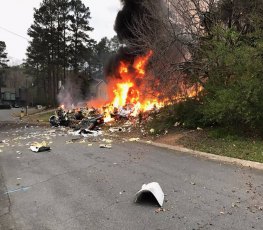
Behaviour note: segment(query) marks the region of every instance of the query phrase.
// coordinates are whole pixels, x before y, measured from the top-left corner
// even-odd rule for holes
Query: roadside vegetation
[[[223,0],[215,1],[211,0],[201,1],[193,0],[185,1],[171,0],[168,9],[168,18],[166,11],[162,13],[155,4],[149,1],[145,1],[145,7],[151,14],[151,20],[146,17],[143,24],[141,19],[134,22],[136,26],[133,31],[139,35],[136,39],[131,40],[130,43],[135,46],[139,44],[146,49],[151,49],[156,54],[152,60],[151,67],[155,73],[160,73],[159,85],[167,96],[180,92],[180,83],[175,86],[170,82],[179,82],[189,87],[194,86],[203,88],[193,97],[189,98],[187,94],[179,102],[175,99],[174,104],[165,107],[148,122],[147,129],[154,129],[154,135],[169,133],[177,127],[183,136],[178,143],[191,148],[216,154],[256,161],[263,162],[263,142],[261,141],[263,134],[263,24],[262,16],[263,10],[263,2],[259,0],[248,1],[244,0]],[[156,34],[150,25],[152,21],[164,30]],[[145,24],[149,25],[145,30]],[[177,56],[172,55],[177,52]]]
[[[261,138],[253,137],[240,136],[240,134],[228,133],[223,129],[215,129],[211,130],[207,129],[209,130],[197,131],[184,136],[178,140],[178,144],[182,145],[189,148],[196,150],[224,156],[232,157],[247,160],[254,161],[263,163],[263,142]]]

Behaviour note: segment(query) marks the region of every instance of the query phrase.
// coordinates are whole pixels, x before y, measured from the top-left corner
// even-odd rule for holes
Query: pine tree
[[[5,70],[7,67],[7,63],[9,60],[7,58],[6,45],[4,41],[0,41],[0,87],[4,86],[3,75],[5,71]]]
[[[89,25],[90,14],[89,9],[79,0],[43,0],[38,9],[34,9],[34,22],[28,30],[28,34],[32,39],[27,50],[27,61],[26,65],[29,71],[38,79],[37,82],[43,87],[49,103],[54,105],[56,102],[56,97],[58,93],[59,81],[65,82],[66,76],[66,72],[72,70],[76,73],[82,70],[85,55],[86,55],[92,41],[87,33],[93,29]]]
[[[81,0],[71,0],[70,4],[70,8],[71,12],[69,16],[70,21],[69,28],[69,29],[71,33],[69,37],[70,41],[70,59],[69,61],[70,65],[74,71],[74,73],[77,73],[82,69],[85,62],[85,57],[88,50],[88,48],[92,46],[93,40],[89,38],[88,32],[90,32],[94,29],[89,26],[90,13],[89,8],[90,7],[87,7],[83,4]]]
[[[0,68],[8,67],[7,66],[6,62],[7,63],[8,62],[6,50],[6,46],[5,42],[1,41],[0,42]]]

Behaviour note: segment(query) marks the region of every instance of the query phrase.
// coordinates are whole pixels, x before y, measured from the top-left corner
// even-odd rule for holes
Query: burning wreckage
[[[55,112],[56,113],[49,118],[50,125],[53,127],[57,127],[61,126],[73,128],[74,130],[84,134],[95,134],[91,131],[97,131],[101,129],[100,127],[106,123],[112,121],[129,121],[129,124],[141,123],[142,119],[148,117],[150,113],[158,111],[155,107],[150,111],[146,114],[139,113],[137,117],[133,116],[134,110],[133,105],[126,105],[118,109],[114,108],[112,113],[110,113],[110,119],[108,116],[108,112],[100,109],[93,108],[87,109],[89,108],[80,108],[76,111],[75,109],[66,111],[63,107],[59,107]],[[115,130],[113,127],[111,130]]]
[[[110,121],[129,120],[133,122],[133,124],[137,117],[140,123],[144,113],[154,110],[163,106],[163,102],[159,102],[153,96],[151,97],[143,95],[145,85],[144,80],[146,73],[145,69],[152,52],[150,52],[145,55],[136,57],[132,62],[123,60],[119,62],[116,73],[111,74],[108,78],[107,93],[108,100],[100,100],[102,99],[88,101],[85,108],[72,109],[66,108],[62,100],[62,104],[58,109],[49,119],[51,126],[57,127],[62,126],[70,127],[81,132],[99,131],[101,125]]]
[[[69,104],[65,101],[60,103],[62,104],[55,114],[50,117],[50,122],[51,126],[65,126],[70,127],[80,134],[94,134],[93,131],[98,131],[103,124],[114,121],[129,120],[131,124],[135,124],[140,123],[148,118],[151,113],[155,113],[166,104],[168,104],[169,100],[156,97],[160,94],[149,87],[149,80],[154,81],[152,77],[146,74],[146,68],[149,60],[152,55],[151,51],[144,55],[132,58],[132,61],[123,59],[118,61],[118,65],[114,67],[112,72],[108,73],[107,78],[107,100],[97,99],[91,100],[87,102],[85,108],[79,109],[81,108],[66,108],[65,104]],[[202,89],[195,90],[189,88],[188,96],[194,96]],[[179,97],[177,95],[175,99],[176,101]]]
[[[49,120],[51,126],[56,127],[63,126],[72,128],[76,131],[79,131],[79,134],[88,134],[89,132],[94,133],[91,131],[98,131],[100,125],[104,124],[104,120],[103,115],[100,114],[98,110],[94,109],[90,109],[90,110],[83,108],[76,111],[75,109],[66,111],[63,107],[63,106],[58,108],[55,112],[55,114],[50,117]]]

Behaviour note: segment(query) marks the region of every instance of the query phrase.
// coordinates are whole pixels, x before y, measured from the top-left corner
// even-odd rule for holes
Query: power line
[[[12,34],[24,39],[28,41],[29,41],[29,39],[23,36],[9,30],[1,26],[0,25],[0,29],[4,30]]]

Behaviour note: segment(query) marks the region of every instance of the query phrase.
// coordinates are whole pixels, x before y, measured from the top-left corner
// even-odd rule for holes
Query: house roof
[[[91,93],[96,93],[97,88],[99,85],[104,83],[105,84],[107,83],[102,79],[91,79],[90,82],[90,89]]]

